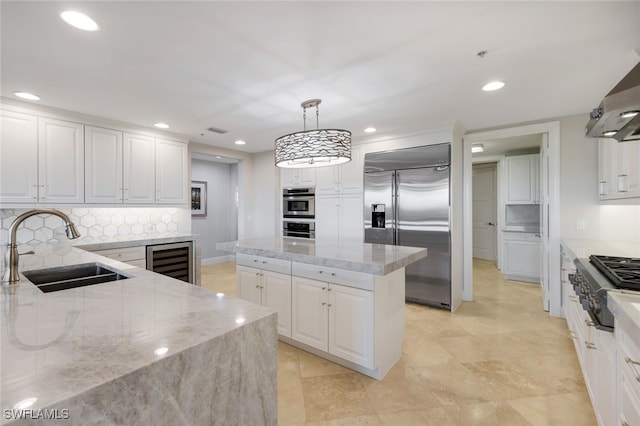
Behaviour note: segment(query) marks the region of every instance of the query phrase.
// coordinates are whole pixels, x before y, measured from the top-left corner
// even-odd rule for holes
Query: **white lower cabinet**
[[[146,269],[146,246],[136,246],[132,247],[126,247],[91,251],[93,253],[131,265],[139,268]]]
[[[503,232],[503,252],[502,271],[506,278],[510,279],[535,282],[539,282],[540,266],[540,238],[539,234],[516,232]]]
[[[617,409],[617,423],[611,423],[626,426],[640,425],[640,347],[621,326],[616,325],[617,373],[617,398],[618,402]]]
[[[243,266],[237,266],[238,284],[239,297],[245,300],[268,307],[278,312],[278,333],[291,338],[291,276],[285,274]]]
[[[374,302],[373,292],[332,283],[294,276],[292,280],[293,325],[292,338],[313,347],[368,368],[374,368],[373,310]]]

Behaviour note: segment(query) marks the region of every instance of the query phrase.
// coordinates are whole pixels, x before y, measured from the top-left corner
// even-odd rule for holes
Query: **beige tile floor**
[[[597,424],[564,319],[550,317],[542,308],[539,287],[534,284],[505,280],[492,262],[474,260],[474,302],[465,302],[453,313],[412,304],[406,305],[406,332],[402,357],[382,381],[377,381],[280,342],[278,358],[278,416],[280,425],[391,425],[395,426],[416,425],[554,425],[580,426]],[[235,263],[226,263],[203,267],[203,287],[235,296]]]

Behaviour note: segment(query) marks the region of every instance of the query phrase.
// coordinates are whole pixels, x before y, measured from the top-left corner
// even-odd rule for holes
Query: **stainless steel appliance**
[[[283,221],[283,236],[294,237],[308,238],[313,239],[315,238],[315,223],[310,221],[309,222],[295,221]]]
[[[591,112],[590,119],[586,127],[586,135],[595,138],[606,137],[611,137],[620,142],[640,140],[640,62],[604,97],[600,105]]]
[[[589,315],[596,328],[608,331],[614,331],[614,318],[607,305],[607,295],[609,291],[632,290],[640,290],[640,258],[619,257],[598,255],[592,255],[587,259],[575,259],[576,274],[569,274],[569,278],[583,308]]]
[[[315,218],[315,188],[285,188],[283,191],[283,218]]]
[[[194,279],[193,246],[192,242],[175,243],[152,245],[146,246],[146,252],[147,270],[165,275],[190,283],[194,283]]]
[[[365,243],[371,243],[423,247],[428,249],[428,256],[406,267],[405,272],[406,290],[405,295],[406,301],[447,309],[451,308],[450,177],[450,143],[366,154],[364,170],[364,209]]]

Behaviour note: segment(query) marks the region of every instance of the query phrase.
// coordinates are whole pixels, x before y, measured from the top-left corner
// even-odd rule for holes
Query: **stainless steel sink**
[[[97,263],[88,263],[79,265],[59,267],[35,270],[24,272],[23,275],[38,287],[41,291],[45,293],[98,284],[118,280],[127,279],[129,277]]]

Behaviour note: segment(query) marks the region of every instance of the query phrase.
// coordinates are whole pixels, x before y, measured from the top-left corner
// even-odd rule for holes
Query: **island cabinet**
[[[266,258],[242,254],[238,254],[236,258],[237,268],[237,293],[239,298],[268,307],[278,312],[278,333],[283,336],[291,337],[291,261]]]
[[[293,319],[292,338],[300,342],[370,369],[374,367],[374,341],[373,337],[374,295],[373,291],[332,282],[340,272],[351,275],[358,274],[349,271],[331,272],[310,265],[294,264],[292,287]],[[368,286],[371,277],[362,273],[362,277],[357,277],[349,284]],[[321,279],[311,279],[303,276],[323,276]]]

